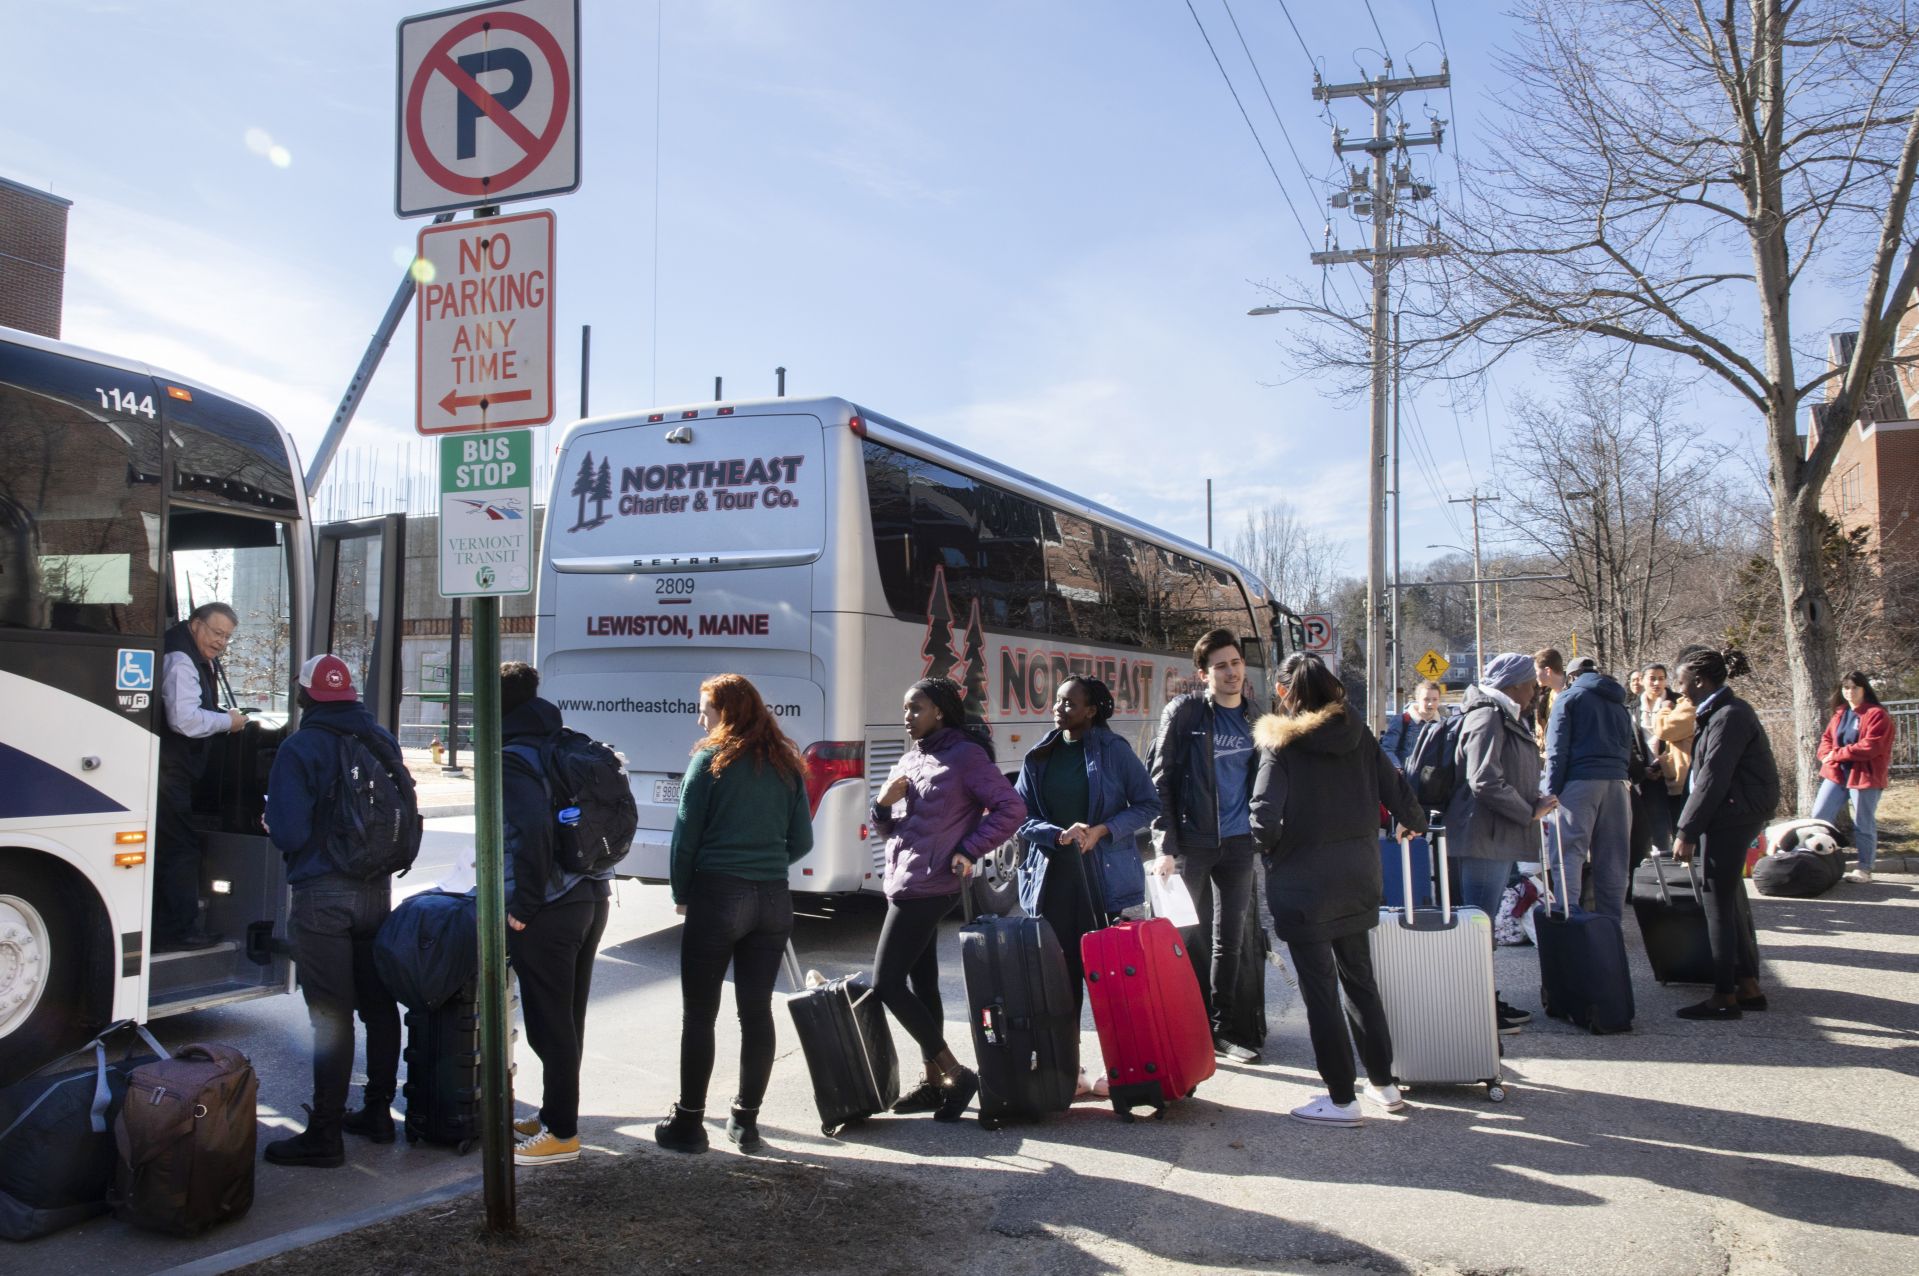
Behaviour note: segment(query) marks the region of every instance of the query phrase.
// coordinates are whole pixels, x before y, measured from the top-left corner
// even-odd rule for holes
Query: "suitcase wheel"
[[[835,1137],[836,1133],[841,1127],[831,1124],[823,1124],[821,1127],[821,1132],[824,1137],[831,1138]]]
[[[990,1131],[996,1131],[1002,1128],[1004,1123],[997,1117],[988,1117],[983,1115],[978,1118],[978,1122],[982,1129]]]
[[[1503,1102],[1506,1097],[1506,1090],[1502,1085],[1495,1083],[1488,1083],[1487,1096],[1489,1100],[1496,1103]]]
[[[457,1153],[462,1156],[469,1154],[473,1147],[475,1142],[472,1138],[468,1138],[461,1141],[457,1146]]]
[[[1135,1118],[1130,1110],[1120,1109],[1116,1109],[1116,1115],[1122,1123],[1135,1123]]]
[[[1197,1084],[1187,1091],[1184,1097],[1187,1099],[1193,1098],[1197,1090]]]

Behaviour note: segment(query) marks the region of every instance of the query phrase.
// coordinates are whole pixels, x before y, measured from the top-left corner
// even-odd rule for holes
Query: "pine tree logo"
[[[927,678],[951,677],[959,658],[954,648],[952,628],[953,614],[944,577],[943,564],[936,567],[928,602],[926,635],[920,650],[925,662],[922,677]]]
[[[975,597],[970,606],[964,645],[963,673],[955,672],[954,676],[962,681],[965,691],[964,704],[968,717],[983,720],[989,716],[988,683],[983,621],[979,601]]]
[[[581,466],[569,492],[579,499],[577,521],[568,531],[575,532],[596,528],[610,520],[604,509],[612,497],[610,461],[603,458],[596,470],[590,450],[582,460]],[[586,505],[589,500],[595,504],[594,517],[589,520],[586,513]]]

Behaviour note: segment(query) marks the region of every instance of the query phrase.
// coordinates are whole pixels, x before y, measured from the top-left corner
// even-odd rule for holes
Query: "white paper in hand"
[[[1154,916],[1171,921],[1176,927],[1185,928],[1199,925],[1197,910],[1183,879],[1177,875],[1169,876],[1148,873],[1147,880],[1149,901]]]

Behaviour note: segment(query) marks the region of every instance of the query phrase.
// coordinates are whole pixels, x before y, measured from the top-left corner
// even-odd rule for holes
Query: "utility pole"
[[[1400,488],[1400,377],[1399,314],[1393,315],[1393,350],[1391,472],[1393,517],[1392,528],[1392,558],[1390,616],[1391,632],[1390,647],[1393,693],[1393,712],[1402,711],[1405,701],[1402,681],[1403,669],[1400,642],[1401,535],[1400,530],[1401,497]]]
[[[1390,58],[1381,74],[1370,81],[1328,85],[1316,74],[1312,97],[1321,103],[1356,96],[1373,108],[1373,136],[1347,141],[1345,130],[1334,126],[1334,148],[1339,155],[1362,150],[1373,158],[1370,178],[1363,168],[1349,165],[1349,187],[1331,196],[1331,206],[1373,218],[1373,243],[1370,249],[1324,251],[1311,254],[1312,263],[1323,266],[1351,263],[1366,265],[1372,276],[1371,366],[1372,370],[1372,415],[1368,450],[1369,496],[1366,684],[1368,720],[1376,731],[1383,729],[1387,697],[1384,693],[1384,604],[1386,593],[1384,506],[1388,403],[1392,370],[1389,333],[1390,269],[1397,259],[1438,255],[1445,250],[1435,241],[1413,245],[1393,244],[1393,225],[1400,197],[1416,201],[1431,197],[1432,187],[1414,181],[1405,155],[1411,147],[1442,144],[1444,121],[1434,120],[1430,134],[1409,137],[1403,124],[1390,129],[1388,113],[1403,93],[1448,88],[1451,79],[1445,61],[1439,74],[1393,78]]]
[[[1449,503],[1468,503],[1471,507],[1473,530],[1473,554],[1475,645],[1475,679],[1479,676],[1485,666],[1483,647],[1483,611],[1480,526],[1478,508],[1481,503],[1496,503],[1499,498],[1495,496],[1483,496],[1476,491],[1466,498],[1451,498]]]

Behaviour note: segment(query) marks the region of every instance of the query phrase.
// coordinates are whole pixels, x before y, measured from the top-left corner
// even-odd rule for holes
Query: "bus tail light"
[[[810,813],[815,816],[825,792],[839,781],[864,778],[863,741],[820,741],[807,746],[803,753],[806,769],[805,781]]]
[[[115,843],[119,845],[133,845],[144,844],[147,840],[146,830],[130,830],[115,833]]]
[[[113,862],[116,867],[129,868],[140,866],[145,864],[147,857],[146,851],[142,850],[116,852]]]

